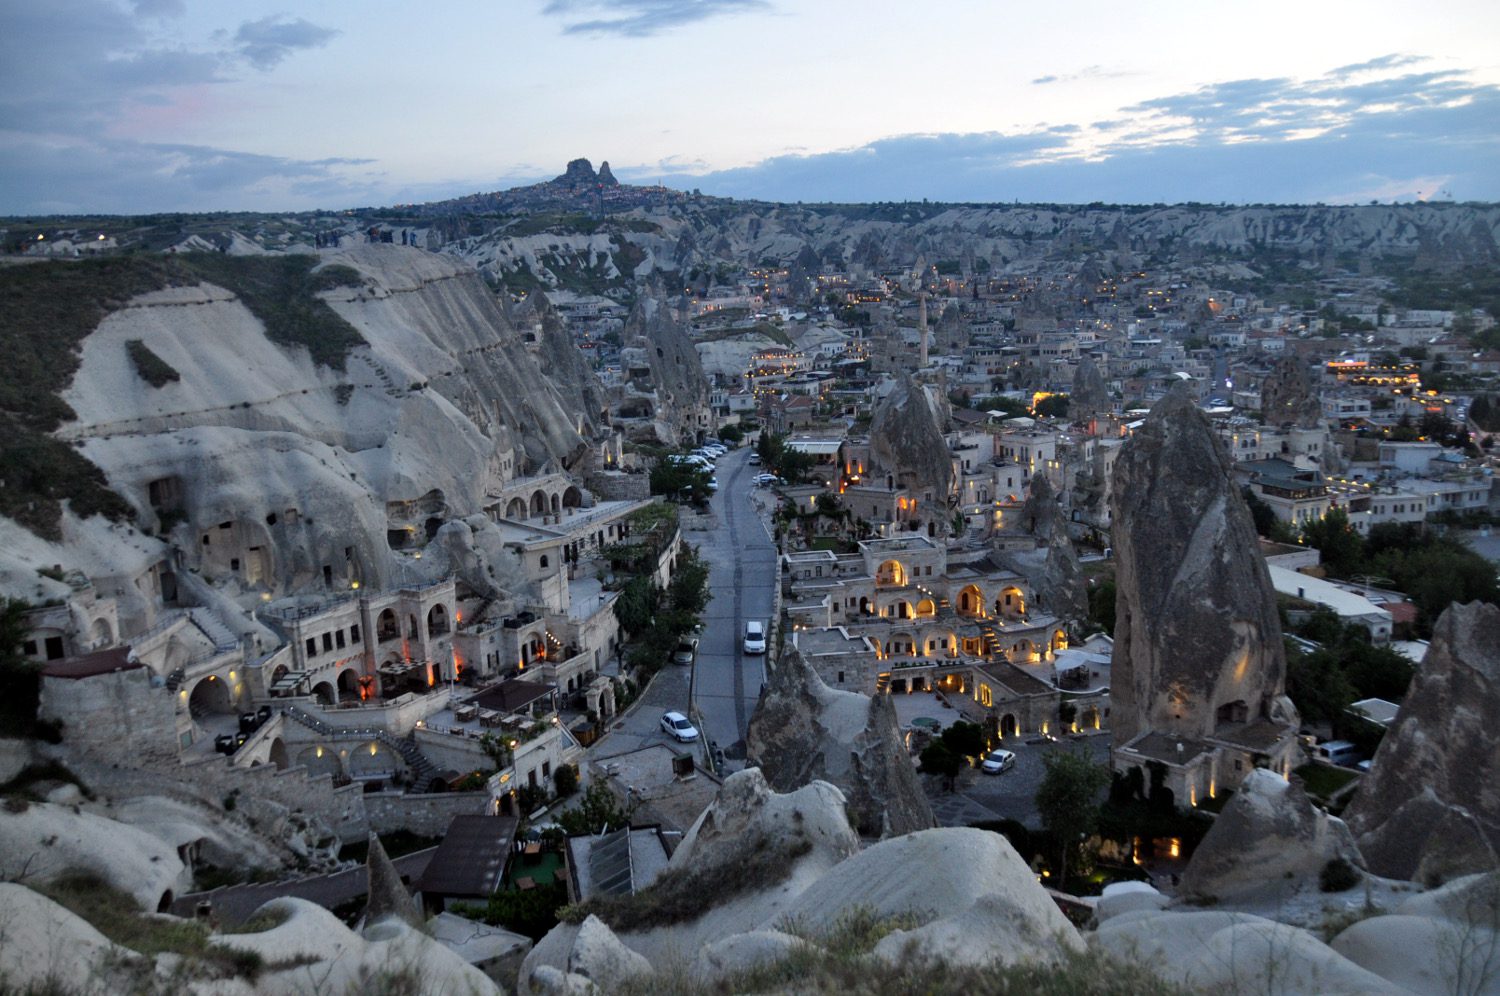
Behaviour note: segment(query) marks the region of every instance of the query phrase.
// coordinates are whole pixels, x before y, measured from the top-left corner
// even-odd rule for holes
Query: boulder
[[[93,813],[47,803],[26,803],[25,808],[0,806],[0,878],[45,882],[76,873],[91,873],[133,898],[143,909],[154,911],[191,887],[191,876],[174,847],[153,834]]]
[[[1427,654],[1345,817],[1358,839],[1372,871],[1383,876],[1432,882],[1496,868],[1500,842],[1500,741],[1491,730],[1493,716],[1500,715],[1500,607],[1476,602],[1450,605],[1437,620]]]
[[[893,705],[885,695],[871,696],[829,688],[794,647],[782,655],[768,675],[768,681],[749,723],[746,741],[750,764],[758,765],[767,785],[778,792],[790,792],[817,780],[833,784],[843,792],[850,817],[864,836],[892,836],[937,825],[913,768],[896,721]]]
[[[1415,993],[1500,993],[1500,935],[1491,927],[1476,926],[1429,916],[1383,915],[1361,921],[1345,929],[1329,943],[1332,950],[1362,968]]]
[[[1185,389],[1177,387],[1164,397],[1121,449],[1112,480],[1113,545],[1117,560],[1117,618],[1114,638],[1111,724],[1117,748],[1147,730],[1188,737],[1216,736],[1225,723],[1268,721],[1286,731],[1295,729],[1299,718],[1284,695],[1285,655],[1274,590],[1262,557],[1251,515],[1233,479],[1231,462],[1224,446]]]
[[[668,863],[668,871],[742,861],[749,840],[764,840],[771,850],[789,854],[797,850],[826,870],[859,850],[859,841],[845,815],[845,799],[835,786],[818,780],[786,793],[774,793],[760,769],[751,767],[729,775],[714,802],[690,828]]]
[[[1340,858],[1358,866],[1363,861],[1346,824],[1313,805],[1295,776],[1290,782],[1270,770],[1256,769],[1248,775],[1193,854],[1180,882],[1179,895],[1224,901],[1268,894],[1285,897],[1291,891],[1318,887],[1318,875],[1328,862]]]
[[[943,828],[926,830],[882,841],[846,860],[805,890],[786,910],[788,920],[828,928],[855,911],[877,917],[909,915],[919,920],[916,926],[888,934],[876,947],[875,956],[897,963],[913,945],[927,957],[966,964],[999,960],[1007,964],[1054,961],[1068,951],[1083,948],[1081,937],[1038,883],[1033,872],[1001,835],[972,828]]]
[[[0,988],[17,993],[44,992],[79,993],[128,991],[125,979],[114,980],[111,968],[124,952],[86,921],[60,905],[22,885],[10,882],[0,882],[0,969]]]
[[[1092,937],[1092,944],[1112,957],[1148,968],[1165,980],[1195,992],[1356,993],[1405,993],[1404,989],[1363,968],[1328,947],[1307,931],[1248,914],[1214,911],[1142,913],[1117,917],[1102,924]]]
[[[285,917],[277,926],[255,933],[213,935],[210,943],[227,948],[258,952],[267,963],[291,963],[295,966],[263,972],[256,981],[256,992],[268,996],[290,996],[310,992],[408,991],[439,996],[497,996],[501,991],[489,978],[442,944],[398,918],[388,918],[367,928],[362,936],[348,929],[335,915],[315,904],[301,899],[279,898],[264,904],[256,914],[276,913]]]
[[[694,960],[691,970],[692,975],[707,982],[747,971],[763,965],[781,961],[810,946],[808,942],[796,936],[774,929],[765,929],[736,934],[705,945]]]
[[[624,946],[610,929],[595,916],[591,915],[584,919],[575,936],[568,958],[568,973],[588,979],[606,992],[613,991],[619,983],[653,974],[652,966],[644,957]]]
[[[1094,922],[1096,926],[1117,917],[1142,911],[1154,912],[1165,908],[1170,902],[1169,898],[1144,882],[1121,882],[1106,885],[1094,909]]]

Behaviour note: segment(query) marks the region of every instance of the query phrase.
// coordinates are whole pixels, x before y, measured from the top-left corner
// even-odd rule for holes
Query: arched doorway
[[[378,777],[391,778],[401,769],[402,763],[398,755],[387,746],[377,741],[370,741],[361,744],[350,752],[348,762],[350,777],[374,778]]]
[[[918,600],[915,615],[920,618],[928,618],[936,616],[936,605],[932,599],[925,598]]]
[[[113,644],[114,636],[108,620],[101,618],[94,620],[91,632],[91,638],[95,647],[104,647]]]
[[[198,682],[191,690],[188,701],[190,715],[197,719],[207,714],[225,714],[234,712],[234,704],[228,682],[213,675],[209,675]]]
[[[582,492],[575,486],[571,485],[564,490],[562,497],[562,505],[566,508],[577,508],[582,506]]]
[[[1019,725],[1015,716],[1011,714],[1006,714],[1000,718],[999,731],[1002,738],[1015,737],[1019,735]]]
[[[547,509],[547,501],[546,496],[541,490],[537,490],[532,494],[530,504],[530,515],[533,517],[539,517],[545,514]]]
[[[360,698],[359,679],[359,672],[353,668],[346,668],[339,673],[337,681],[337,690],[341,701],[352,701]]]
[[[1059,629],[1053,635],[1051,643],[1051,650],[1055,653],[1068,647],[1067,635],[1064,630]]]
[[[314,686],[313,693],[320,705],[331,706],[337,702],[337,691],[334,683],[323,681]]]
[[[1079,728],[1098,730],[1101,728],[1101,716],[1099,708],[1095,705],[1091,705],[1082,713],[1079,719]]]
[[[302,749],[296,756],[296,764],[304,768],[312,775],[328,775],[337,777],[343,774],[343,765],[337,751],[329,747],[313,746]]]
[[[269,750],[269,761],[280,770],[286,770],[290,763],[287,749],[285,744],[279,736],[272,741]]]
[[[982,617],[984,612],[982,595],[977,585],[971,584],[963,588],[959,593],[957,604],[957,610],[960,615],[971,617]]]
[[[904,586],[907,582],[908,574],[903,564],[897,560],[889,560],[884,562],[878,567],[875,578],[877,586]]]
[[[506,506],[505,518],[513,520],[521,520],[527,518],[527,505],[525,500],[520,497],[513,497]]]
[[[377,641],[382,642],[400,638],[401,634],[396,614],[388,608],[381,611],[377,618],[376,629]]]
[[[1024,595],[1018,587],[1012,586],[1004,589],[996,600],[996,610],[998,614],[1011,619],[1022,617],[1025,613]]]
[[[449,621],[445,606],[439,603],[432,606],[427,615],[427,624],[429,637],[449,633]]]

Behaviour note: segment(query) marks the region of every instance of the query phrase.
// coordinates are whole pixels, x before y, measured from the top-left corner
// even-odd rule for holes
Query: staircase
[[[979,626],[983,643],[983,651],[986,657],[1000,656],[1002,650],[1000,636],[993,624],[987,621],[980,621]]]
[[[406,764],[416,791],[425,792],[437,774],[437,770],[421,751],[415,740],[414,731],[402,738],[383,730],[337,728],[295,706],[289,706],[284,710],[287,717],[331,740],[348,739],[373,740],[390,748],[400,755]]]
[[[239,637],[227,628],[212,611],[202,608],[192,608],[187,611],[192,624],[212,642],[216,651],[221,653],[233,650],[240,646]]]
[[[888,692],[890,677],[888,673],[884,673],[877,676],[876,690],[876,694],[883,694]]]

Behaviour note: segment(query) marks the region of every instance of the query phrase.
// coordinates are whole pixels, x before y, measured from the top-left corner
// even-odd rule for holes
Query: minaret
[[[928,340],[929,334],[926,299],[927,295],[925,290],[920,290],[919,295],[919,318],[920,356],[919,369],[924,369],[928,366],[929,348]]]

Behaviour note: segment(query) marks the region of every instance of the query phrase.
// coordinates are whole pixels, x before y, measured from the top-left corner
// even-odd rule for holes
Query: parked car
[[[785,483],[776,474],[764,473],[753,478],[753,483],[758,487],[764,487],[781,483]]]
[[[985,774],[998,775],[1014,767],[1015,761],[1015,754],[1009,750],[1001,749],[995,749],[985,756],[980,766]]]
[[[673,664],[684,665],[690,665],[694,663],[699,643],[698,639],[694,637],[682,637],[672,657]]]
[[[699,735],[697,731],[683,714],[673,711],[669,711],[663,714],[660,724],[663,731],[676,740],[683,743],[696,741]]]
[[[766,633],[764,623],[758,620],[750,620],[746,624],[743,646],[744,654],[764,654],[766,650]]]
[[[748,463],[751,465],[761,465],[761,456],[757,453],[752,453],[748,459]]]
[[[715,476],[710,476],[706,485],[709,491],[717,491],[719,486]]]

